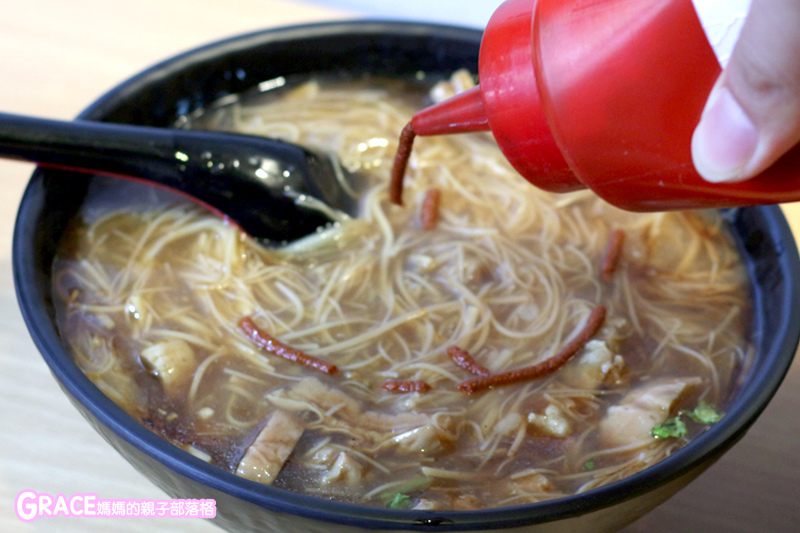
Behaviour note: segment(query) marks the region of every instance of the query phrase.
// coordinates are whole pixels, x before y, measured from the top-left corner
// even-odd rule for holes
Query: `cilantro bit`
[[[688,432],[686,425],[680,417],[684,414],[688,416],[692,421],[698,424],[709,425],[720,421],[725,414],[715,409],[717,407],[702,401],[691,411],[687,411],[683,410],[676,416],[667,420],[662,424],[655,426],[651,432],[652,436],[656,438],[677,438],[684,437]]]
[[[396,493],[392,499],[386,504],[388,508],[395,509],[408,509],[411,505],[411,501],[410,497],[406,494],[402,493]]]
[[[423,490],[431,485],[432,481],[430,478],[424,476],[417,477],[395,486],[393,491],[383,493],[380,498],[385,506],[392,509],[407,509],[411,507],[413,503],[411,498],[408,493],[412,493],[416,491]]]
[[[686,413],[694,422],[701,424],[712,424],[718,422],[725,414],[720,412],[712,405],[701,401],[695,408],[694,410]]]
[[[593,470],[595,466],[595,459],[593,458],[591,459],[590,459],[584,463],[583,468],[585,470]]]
[[[685,436],[688,432],[687,427],[679,415],[665,421],[664,423],[654,427],[651,432],[652,436],[656,438],[679,438]]]

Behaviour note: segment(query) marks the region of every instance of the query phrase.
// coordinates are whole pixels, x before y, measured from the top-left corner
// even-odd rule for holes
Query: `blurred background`
[[[137,72],[165,58],[214,40],[269,27],[347,18],[384,17],[447,22],[482,28],[500,0],[91,0],[0,0],[0,111],[69,120],[106,91]],[[14,499],[23,490],[66,495],[92,493],[103,499],[163,499],[167,497],[132,468],[97,435],[66,399],[30,340],[16,304],[11,269],[11,237],[17,205],[34,166],[0,160],[0,195],[4,207],[0,212],[0,531],[9,533],[54,532],[220,532],[213,524],[185,519],[115,519],[45,518],[26,523],[16,518]],[[739,444],[697,481],[654,512],[627,528],[624,533],[669,533],[693,530],[705,533],[798,532],[800,509],[796,501],[800,488],[800,367],[796,363],[768,410]],[[800,232],[800,208],[798,204],[783,206],[797,236]]]
[[[503,0],[404,0],[400,1],[384,0],[312,0],[312,3],[334,8],[348,10],[364,14],[396,19],[413,19],[456,24],[474,27],[483,28],[496,8],[501,4]]]

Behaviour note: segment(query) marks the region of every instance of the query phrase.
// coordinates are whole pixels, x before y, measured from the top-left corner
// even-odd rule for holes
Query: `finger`
[[[738,181],[752,177],[763,171],[800,140],[800,30],[800,0],[753,0],[751,9],[727,67],[712,90],[692,140],[692,153],[696,169],[706,179],[713,182]]]

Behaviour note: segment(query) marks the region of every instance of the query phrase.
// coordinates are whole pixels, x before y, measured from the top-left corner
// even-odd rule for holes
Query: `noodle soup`
[[[138,203],[115,182],[97,189],[63,242],[54,267],[60,325],[80,367],[105,394],[153,431],[201,459],[255,481],[324,498],[394,508],[470,510],[524,504],[582,492],[624,478],[668,456],[721,417],[752,354],[748,340],[750,291],[745,270],[722,215],[718,212],[638,214],[619,211],[586,192],[555,195],[535,189],[513,171],[490,138],[481,134],[418,139],[406,178],[402,208],[389,203],[387,186],[398,133],[427,96],[416,84],[371,79],[346,82],[327,80],[267,84],[279,88],[223,104],[186,120],[185,127],[222,129],[276,137],[334,152],[366,181],[360,216],[284,248],[265,249],[201,208],[136,184],[124,185],[142,196]],[[432,87],[429,98],[440,99],[472,85],[471,76],[460,73]]]

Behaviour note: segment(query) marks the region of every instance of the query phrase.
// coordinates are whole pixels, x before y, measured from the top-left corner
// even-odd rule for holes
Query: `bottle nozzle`
[[[417,135],[426,136],[456,133],[464,133],[490,130],[489,122],[484,109],[480,86],[476,86],[444,101],[424,109],[414,115],[411,122],[414,131]]]
[[[532,27],[532,0],[508,0],[497,9],[488,23],[482,40],[479,62],[480,85],[417,113],[412,120],[412,126],[417,135],[423,136],[481,131],[491,131],[504,155],[520,174],[538,187],[555,192],[564,192],[585,187],[571,171],[556,144],[544,114],[538,91],[536,76],[534,69],[531,37]]]

